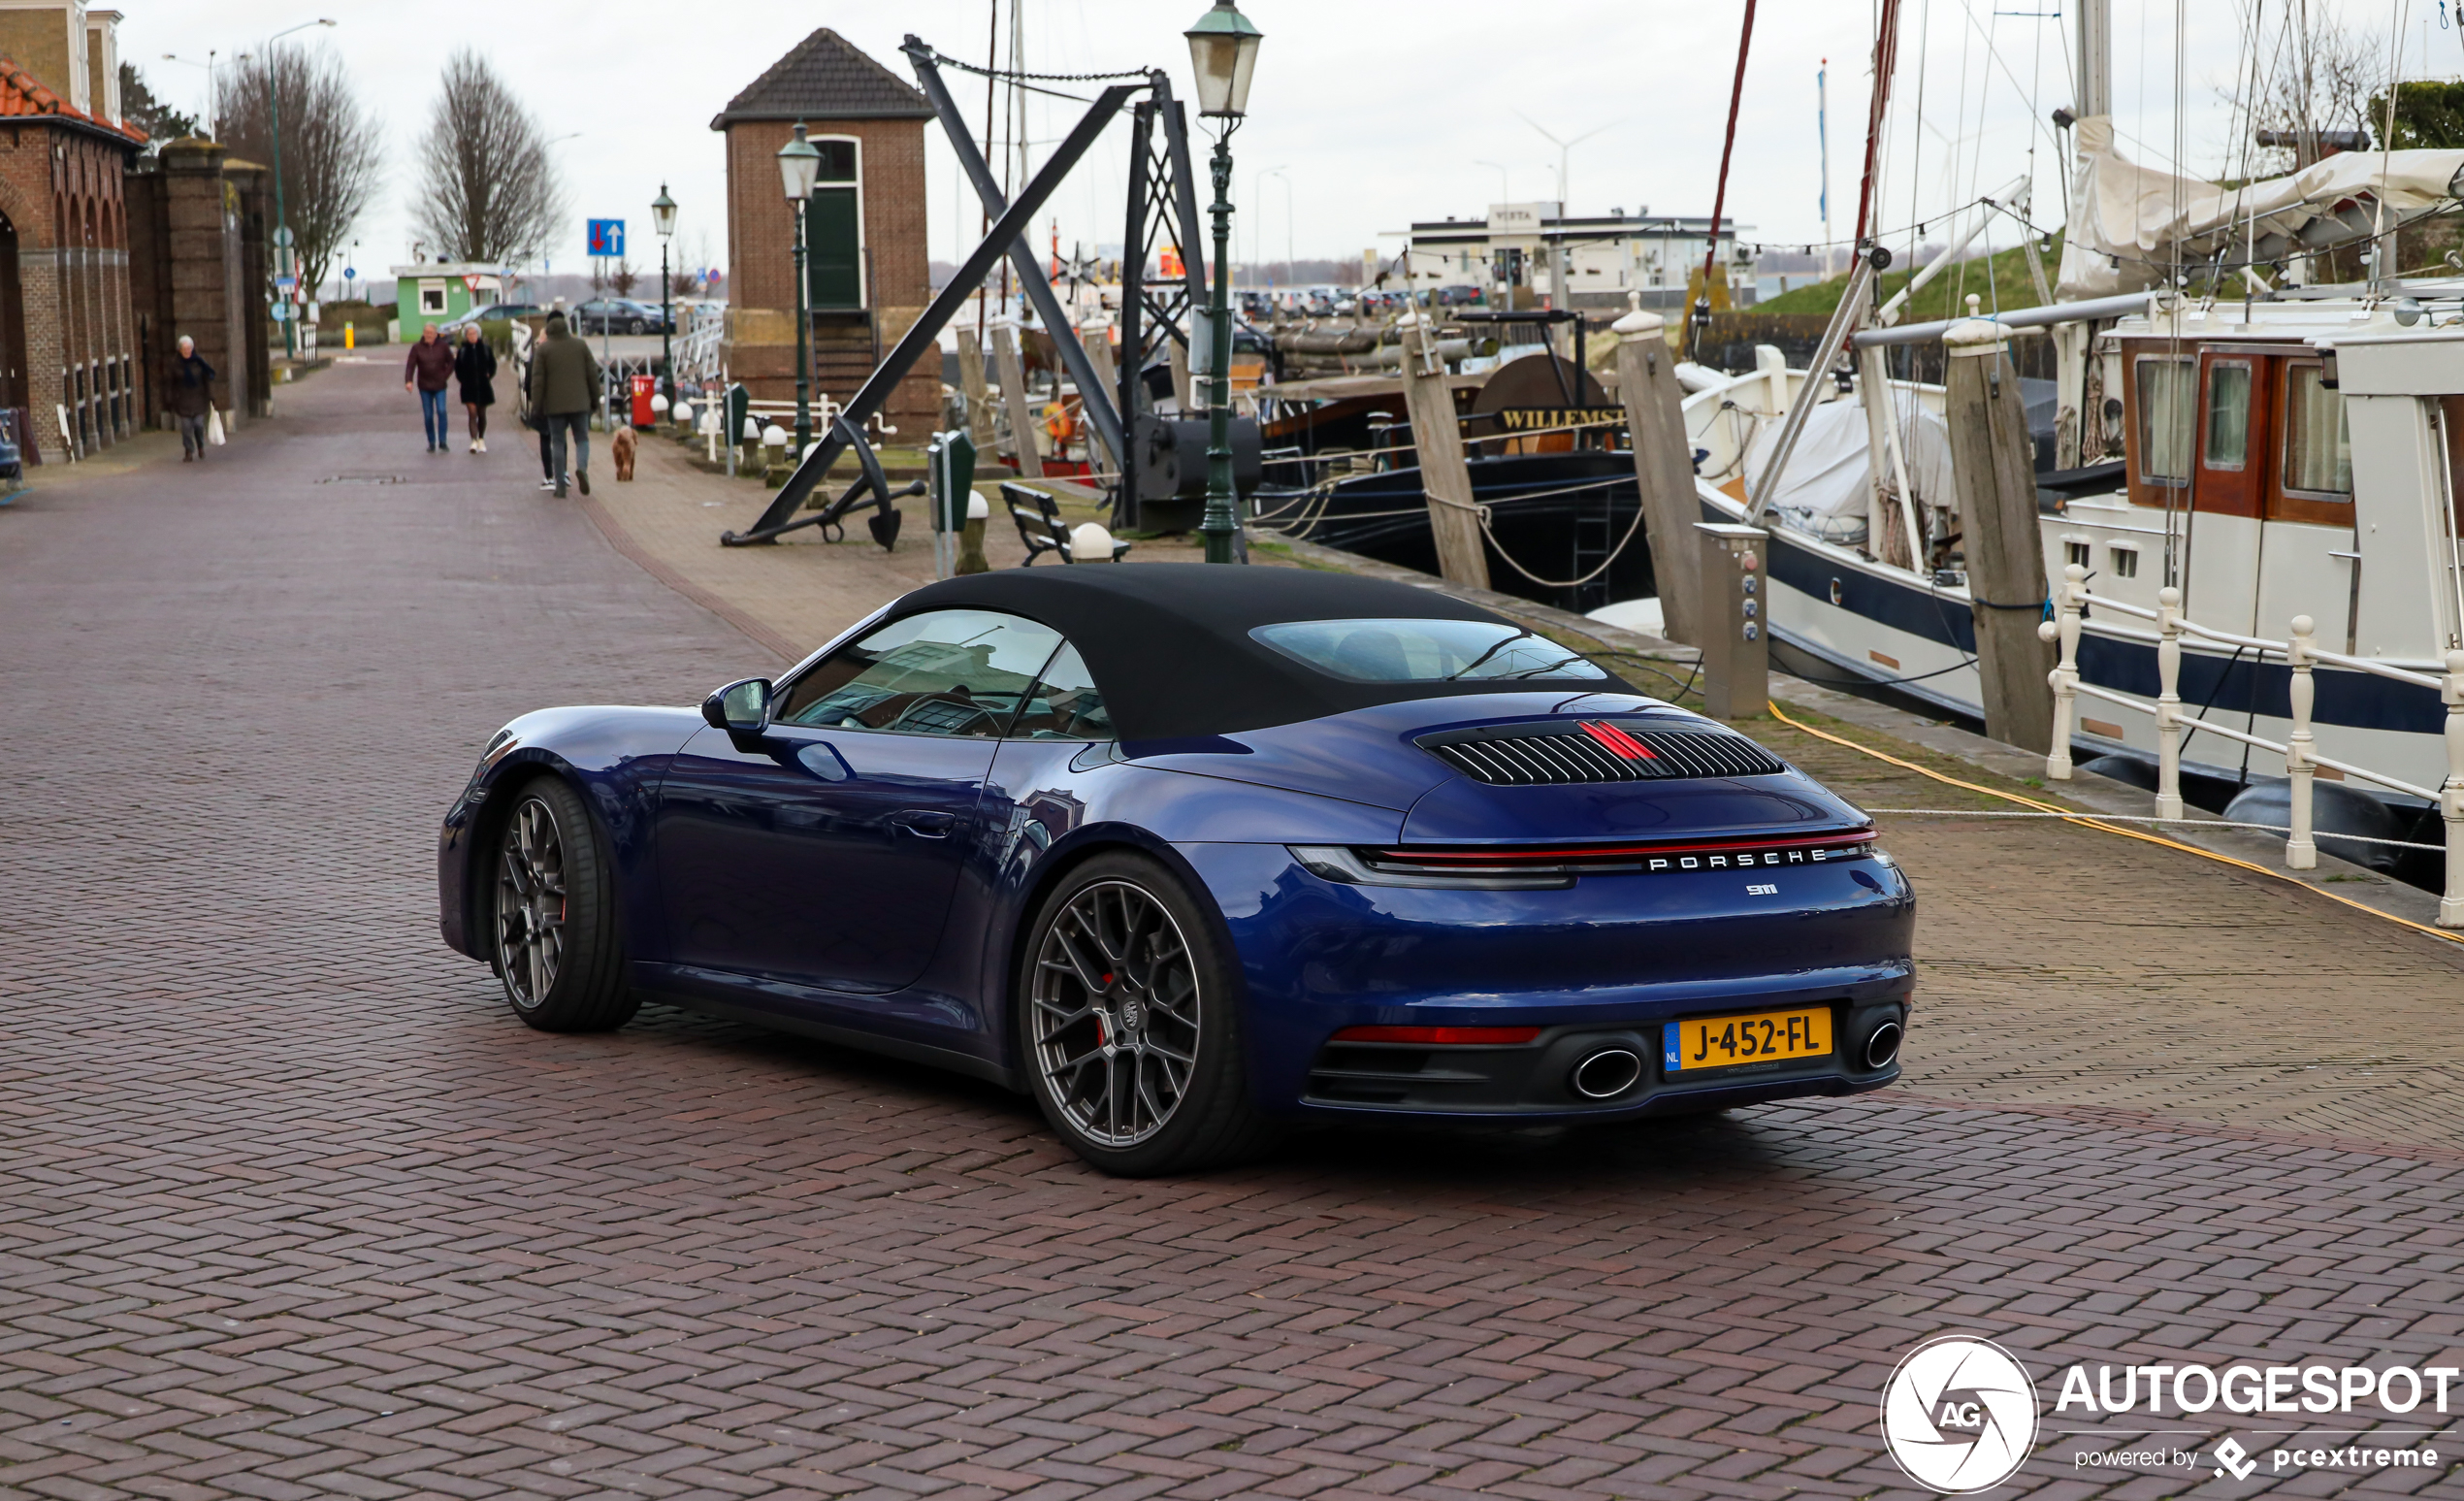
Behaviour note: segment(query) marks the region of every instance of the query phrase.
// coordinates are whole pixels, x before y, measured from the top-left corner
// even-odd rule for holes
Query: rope
[[[2239,821],[2099,814],[2099,818],[2106,822],[2158,825],[2174,824],[2202,829],[2244,829],[2291,835],[2289,827]],[[1998,819],[2069,819],[2073,815],[2057,813],[1905,808],[1867,808],[1868,813]],[[2357,843],[2442,853],[2446,846],[2314,830],[2313,839],[2340,839]]]
[[[2378,918],[2448,942],[2464,944],[2464,935],[2389,914],[2260,865],[2214,853],[2157,835],[2119,827],[2118,822],[2065,811],[2044,802],[1959,779],[1794,720],[1774,702],[1767,703],[1768,710],[1777,720],[1812,736],[1941,782],[2057,816],[2085,827],[2179,851],[2300,887],[2316,895]]]
[[[1494,534],[1490,508],[1485,506],[1477,507],[1482,534],[1504,561],[1528,580],[1545,588],[1574,588],[1587,583],[1606,572],[1640,532],[1645,508],[1638,503],[1627,533],[1600,565],[1590,571],[1572,580],[1555,581],[1541,578],[1525,568],[1505,549]]]

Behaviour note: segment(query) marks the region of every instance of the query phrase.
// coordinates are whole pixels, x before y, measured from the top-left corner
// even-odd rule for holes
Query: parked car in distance
[[[483,306],[453,319],[438,325],[447,334],[456,336],[466,324],[506,321],[539,315],[544,310],[538,305],[524,303],[496,303]]]
[[[673,332],[672,323],[665,318],[658,305],[624,298],[600,298],[579,304],[571,311],[574,332],[638,335],[665,331]]]

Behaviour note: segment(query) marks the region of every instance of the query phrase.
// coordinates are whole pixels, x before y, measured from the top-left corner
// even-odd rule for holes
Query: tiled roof
[[[141,144],[149,138],[133,126],[121,127],[76,109],[9,58],[0,55],[0,117],[50,116],[81,124]]]
[[[817,29],[731,100],[710,124],[717,131],[737,120],[896,118],[932,118],[933,111],[919,91],[830,28]]]

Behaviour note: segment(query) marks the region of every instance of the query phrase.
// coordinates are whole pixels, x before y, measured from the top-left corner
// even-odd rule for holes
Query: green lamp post
[[[807,301],[805,208],[818,178],[821,152],[807,141],[805,124],[797,122],[791,141],[776,153],[784,191],[794,219],[794,259],[796,329],[796,401],[794,440],[796,460],[799,464],[811,441],[809,350],[810,332]]]
[[[1209,435],[1206,505],[1201,525],[1207,563],[1235,563],[1240,530],[1230,442],[1230,391],[1229,223],[1232,207],[1228,199],[1233,165],[1227,140],[1243,119],[1261,33],[1244,16],[1233,0],[1220,0],[1184,34],[1190,47],[1201,116],[1219,121],[1211,165],[1215,198],[1211,207],[1214,247],[1212,298],[1209,308]]]
[[[668,195],[666,184],[663,182],[659,195],[651,205],[655,226],[662,247],[662,287],[663,340],[662,378],[663,391],[672,408],[676,398],[672,370],[672,278],[669,264],[669,247],[675,225],[677,207]]]

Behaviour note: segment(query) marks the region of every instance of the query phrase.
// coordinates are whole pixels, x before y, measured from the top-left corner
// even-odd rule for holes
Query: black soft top
[[[1363,618],[1470,620],[1522,627],[1490,611],[1426,588],[1306,569],[1179,564],[1123,564],[994,571],[935,582],[900,598],[884,622],[934,609],[974,608],[1010,612],[1051,626],[1080,649],[1123,740],[1165,740],[1232,734],[1409,700],[1523,691],[1564,697],[1567,683],[1439,682],[1351,682],[1322,673],[1251,638],[1254,627],[1287,622]],[[1584,682],[1591,692],[1633,692],[1613,675]]]

